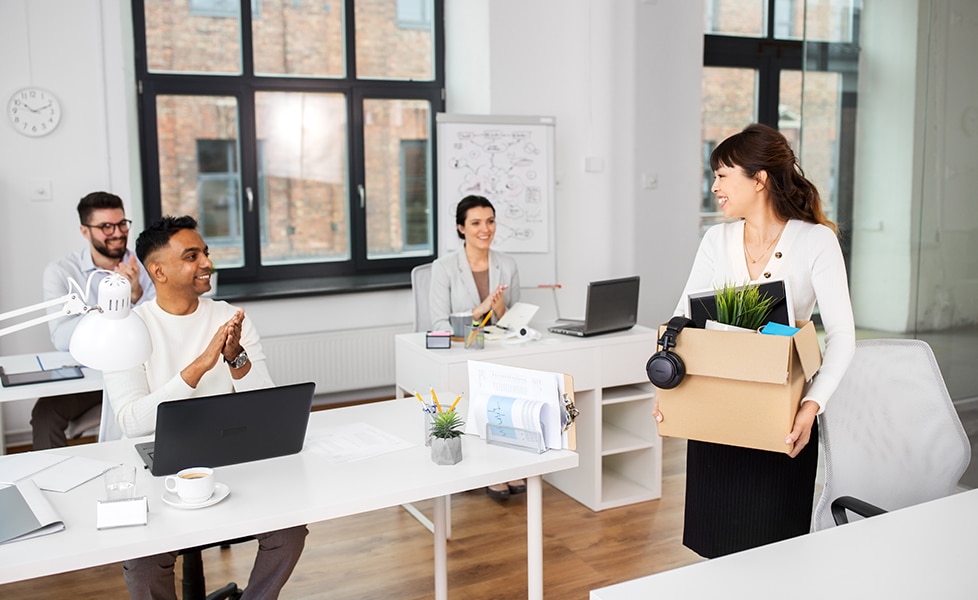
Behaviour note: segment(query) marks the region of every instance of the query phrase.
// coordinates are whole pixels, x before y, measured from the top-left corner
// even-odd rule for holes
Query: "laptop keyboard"
[[[577,322],[575,323],[559,323],[549,328],[549,331],[557,333],[574,332],[583,332],[585,323],[581,322]]]

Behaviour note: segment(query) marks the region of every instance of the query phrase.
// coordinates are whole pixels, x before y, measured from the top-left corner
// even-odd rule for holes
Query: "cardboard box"
[[[752,332],[735,332],[685,328],[677,336],[677,345],[671,351],[681,357],[686,367],[686,376],[678,386],[670,390],[657,389],[656,393],[663,419],[658,425],[659,435],[720,443],[787,453],[791,448],[784,443],[785,436],[790,432],[805,386],[821,365],[821,352],[814,326],[810,321],[798,321],[799,330],[793,336],[769,335]],[[666,328],[663,324],[659,329],[660,339]]]

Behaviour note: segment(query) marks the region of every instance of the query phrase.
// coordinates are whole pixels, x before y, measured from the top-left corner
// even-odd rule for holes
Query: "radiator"
[[[274,382],[279,385],[308,381],[315,381],[317,394],[350,391],[385,386],[393,386],[395,382],[395,366],[394,335],[412,331],[411,324],[395,326],[354,330],[324,332],[278,337],[262,337],[262,343],[267,359],[268,368]]]

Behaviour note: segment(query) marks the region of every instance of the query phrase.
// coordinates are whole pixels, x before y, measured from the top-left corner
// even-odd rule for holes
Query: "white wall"
[[[39,86],[58,96],[64,116],[57,130],[42,138],[29,138],[16,132],[5,117],[0,125],[0,282],[0,313],[42,301],[41,276],[45,265],[54,257],[76,250],[85,243],[78,229],[77,200],[90,191],[103,189],[117,192],[126,202],[127,214],[141,227],[142,206],[134,173],[138,171],[133,124],[135,120],[131,73],[126,73],[123,58],[132,56],[131,41],[126,45],[119,23],[130,23],[127,1],[115,0],[1,0],[0,9],[0,99],[5,109],[10,95],[26,86]],[[0,339],[0,355],[51,349],[45,327],[39,326]],[[5,430],[27,430],[31,401],[4,405]],[[49,184],[53,195],[49,201],[31,201],[29,192],[36,184]]]
[[[643,275],[642,322],[656,324],[671,313],[695,248],[695,210],[698,185],[699,87],[701,56],[699,3],[578,0],[451,0],[446,2],[447,84],[448,111],[460,113],[536,114],[557,116],[557,255],[561,314],[583,314],[584,289],[589,280],[633,273]],[[0,279],[22,283],[0,287],[0,309],[8,310],[41,300],[40,275],[46,262],[81,246],[74,207],[79,197],[98,188],[114,191],[128,201],[126,212],[142,225],[132,68],[129,3],[122,0],[1,0],[0,11],[0,99],[32,81],[59,95],[66,113],[59,129],[43,139],[27,139],[0,125],[0,250]],[[265,336],[412,322],[410,291],[389,292],[241,303]],[[44,327],[0,339],[1,354],[37,351],[49,345]],[[7,431],[26,431],[30,402],[4,407]],[[32,181],[52,180],[54,200],[40,203],[25,200]],[[639,168],[660,175],[657,190],[639,190]],[[602,172],[584,172],[584,157],[598,157],[605,163]],[[26,67],[29,36],[33,70]]]

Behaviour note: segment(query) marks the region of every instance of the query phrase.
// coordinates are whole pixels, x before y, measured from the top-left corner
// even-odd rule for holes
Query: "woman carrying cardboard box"
[[[825,333],[825,348],[821,368],[804,393],[792,429],[784,439],[789,451],[782,453],[690,440],[687,447],[687,471],[683,544],[702,556],[713,558],[810,532],[818,449],[817,414],[821,413],[851,361],[855,346],[854,324],[844,261],[834,224],[825,217],[818,190],[805,176],[784,135],[769,126],[753,124],[723,141],[712,151],[710,162],[716,178],[711,188],[725,217],[737,220],[710,227],[702,241],[675,314],[683,315],[688,294],[733,283],[785,280],[790,290],[795,319],[809,321],[817,302]],[[669,417],[656,406],[653,417],[660,422]]]

